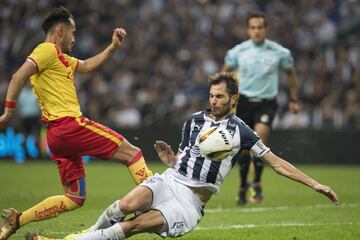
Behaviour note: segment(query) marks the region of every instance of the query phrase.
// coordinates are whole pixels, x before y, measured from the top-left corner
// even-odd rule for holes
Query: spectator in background
[[[332,0],[282,1],[276,0],[258,1],[162,0],[134,1],[100,1],[96,0],[80,1],[45,1],[25,0],[11,1],[0,1],[0,24],[2,31],[0,38],[0,97],[6,91],[7,81],[15,69],[28,54],[28,50],[34,47],[36,42],[40,42],[43,37],[32,33],[40,31],[40,21],[48,9],[59,3],[64,3],[76,15],[82,17],[78,24],[80,30],[76,34],[81,43],[74,51],[74,55],[86,59],[90,52],[100,51],[108,33],[116,23],[127,27],[129,40],[124,43],[123,50],[114,56],[113,61],[97,72],[106,82],[108,86],[117,86],[121,75],[130,75],[134,82],[125,90],[131,92],[131,97],[141,113],[141,126],[151,125],[159,122],[180,124],[190,109],[195,109],[206,95],[203,91],[199,92],[204,96],[193,101],[194,78],[199,78],[196,69],[200,69],[200,79],[205,79],[207,74],[213,74],[214,65],[220,66],[228,47],[245,39],[246,33],[243,28],[247,13],[259,9],[265,11],[271,23],[269,38],[281,43],[291,50],[296,60],[295,66],[302,81],[299,86],[299,97],[311,120],[305,128],[314,127],[315,119],[314,111],[329,93],[329,89],[340,88],[339,110],[342,115],[345,108],[345,93],[352,88],[360,95],[360,88],[356,88],[356,83],[359,79],[359,46],[358,41],[360,32],[355,30],[360,20],[360,2],[352,0]],[[90,91],[93,75],[76,76],[76,83],[79,89],[79,97],[84,112],[95,112],[94,119],[103,122],[108,122],[110,108],[108,103],[117,98],[119,94],[113,87],[103,90],[108,99],[105,104],[92,105],[90,100],[97,96],[96,92]],[[280,110],[285,113],[289,111],[287,104],[288,92],[287,80],[281,75],[278,104]],[[199,87],[206,88],[206,83],[199,83]],[[178,92],[182,93],[184,97],[179,97]],[[176,101],[180,101],[181,109]],[[327,27],[322,29],[319,24]]]
[[[40,120],[40,110],[35,98],[35,97],[30,86],[29,82],[26,82],[26,84],[19,96],[17,103],[21,120],[23,132],[26,135],[33,134],[36,138],[39,136],[40,132],[40,128],[41,124],[39,118]]]

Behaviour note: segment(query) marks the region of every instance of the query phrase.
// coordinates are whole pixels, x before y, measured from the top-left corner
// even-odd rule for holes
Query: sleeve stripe
[[[79,67],[79,60],[77,59],[76,67],[75,68],[74,72],[77,71],[78,65]]]
[[[36,62],[33,58],[29,57],[27,57],[26,61],[27,61],[31,62],[36,68],[38,72],[39,70],[38,66]]]

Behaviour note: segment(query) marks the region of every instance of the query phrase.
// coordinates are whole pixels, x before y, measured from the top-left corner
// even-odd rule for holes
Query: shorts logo
[[[172,227],[172,229],[180,229],[184,227],[184,224],[181,220],[181,222],[175,222]]]

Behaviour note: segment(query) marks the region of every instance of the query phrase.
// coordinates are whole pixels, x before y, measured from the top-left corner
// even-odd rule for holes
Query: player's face
[[[62,51],[65,53],[70,53],[75,42],[75,33],[76,29],[75,24],[71,19],[71,24],[66,24],[65,27],[65,32],[62,44]]]
[[[230,113],[232,100],[229,95],[227,91],[227,87],[225,82],[221,82],[220,84],[214,85],[211,86],[209,94],[209,102],[211,106],[212,115],[214,116],[216,121],[224,119],[229,113]]]
[[[247,32],[250,39],[256,44],[262,44],[264,41],[266,37],[266,29],[265,22],[263,18],[251,18],[248,23],[248,27]]]

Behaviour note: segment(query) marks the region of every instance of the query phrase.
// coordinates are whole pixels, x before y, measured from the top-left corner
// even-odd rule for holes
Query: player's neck
[[[256,42],[252,40],[251,40],[254,45],[258,47],[260,47],[264,45],[265,43],[265,38],[264,40],[260,42]]]
[[[45,39],[45,42],[49,42],[55,44],[58,48],[58,49],[62,51],[61,47],[59,46],[61,46],[60,42],[61,42],[56,36],[52,35],[47,35]]]
[[[216,116],[211,113],[209,115],[210,119],[211,118],[216,121],[216,122],[221,121],[225,119],[227,119],[225,118],[229,115],[227,114],[223,116]]]

